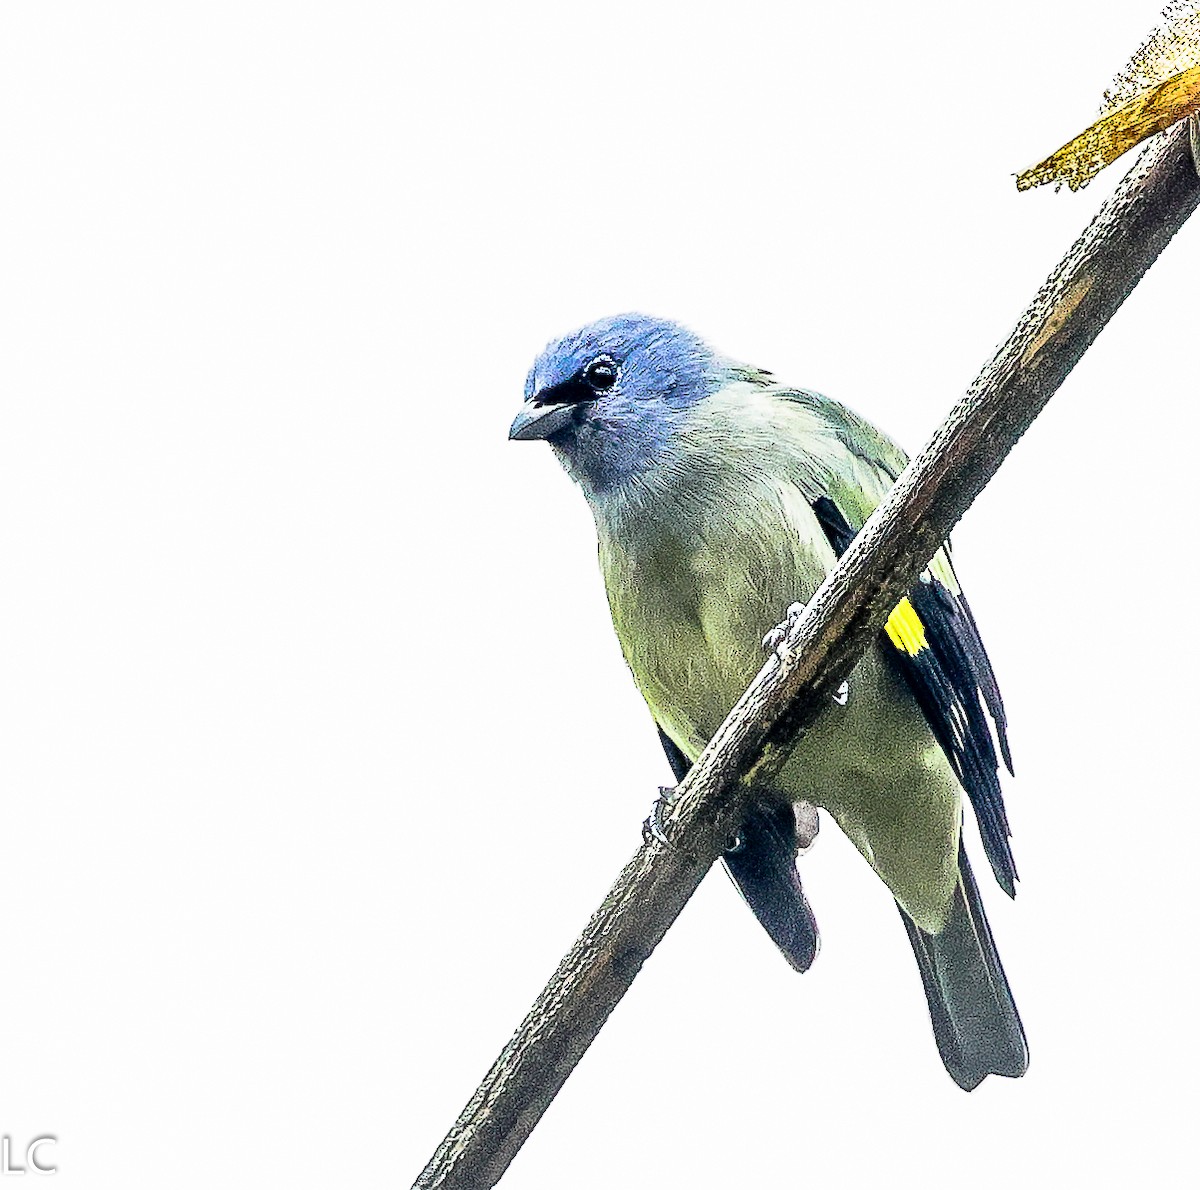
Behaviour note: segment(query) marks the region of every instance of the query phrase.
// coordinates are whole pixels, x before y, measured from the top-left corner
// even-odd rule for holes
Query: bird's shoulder
[[[681,434],[686,471],[703,473],[718,458],[742,470],[766,472],[799,488],[812,504],[823,496],[835,500],[857,530],[909,461],[904,451],[868,420],[837,401],[816,391],[779,384],[766,373],[747,373],[713,394]]]
[[[788,407],[808,411],[820,421],[827,433],[833,435],[845,450],[864,462],[881,469],[893,483],[907,464],[908,456],[895,442],[871,422],[840,402],[815,391],[782,387],[771,391],[774,398]]]

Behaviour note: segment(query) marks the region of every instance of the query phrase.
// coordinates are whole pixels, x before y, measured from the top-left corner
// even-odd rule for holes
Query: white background
[[[626,859],[666,766],[608,625],[588,513],[544,446],[506,443],[527,367],[546,340],[594,317],[632,308],[682,319],[730,354],[847,401],[915,449],[933,430],[1125,167],[1080,194],[1016,193],[1012,175],[1078,131],[1157,14],[1158,0],[892,4],[49,4],[8,2],[0,13],[0,769],[1,1129],[16,1146],[51,1131],[63,1186],[399,1186],[413,1179]],[[1007,786],[1022,882],[1016,903],[984,890],[1033,1050],[1029,1076],[962,1094],[940,1068],[909,946],[884,889],[829,823],[803,870],[824,933],[820,960],[805,978],[785,967],[720,872],[705,882],[509,1171],[509,1187],[1185,1185],[1196,1112],[1195,482],[1198,220],[1165,253],[962,524],[956,556],[1007,696],[1019,777]]]

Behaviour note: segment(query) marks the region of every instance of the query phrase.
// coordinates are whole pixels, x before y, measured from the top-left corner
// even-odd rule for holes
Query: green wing
[[[1005,712],[997,681],[974,619],[954,573],[947,546],[939,550],[908,595],[894,610],[884,629],[893,655],[975,810],[986,853],[998,883],[1012,897],[1017,876],[1009,839],[1011,835],[999,782],[997,748],[1011,774],[1012,768]],[[780,394],[816,412],[845,451],[844,465],[826,468],[818,478],[825,491],[812,500],[813,508],[833,548],[840,556],[905,466],[908,456],[871,424],[839,404],[814,393],[797,391]]]

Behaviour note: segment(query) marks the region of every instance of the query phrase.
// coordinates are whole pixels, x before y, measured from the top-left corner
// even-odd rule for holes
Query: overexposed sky
[[[1017,193],[1011,176],[1077,133],[1158,13],[1158,0],[1009,0],[1004,4],[657,3],[56,5],[10,0],[0,11],[0,815],[4,974],[0,984],[0,1129],[16,1151],[49,1132],[63,1188],[409,1185],[631,852],[666,765],[610,630],[587,509],[544,447],[505,441],[529,363],[547,340],[591,318],[631,308],[682,319],[729,354],[846,401],[915,450],[934,429],[1129,163],[1077,194]],[[1013,904],[990,882],[984,895],[1032,1047],[1029,1076],[960,1093],[939,1064],[913,959],[888,893],[830,822],[802,868],[824,937],[811,973],[791,973],[719,871],[707,879],[508,1172],[513,1190],[675,1187],[1184,1186],[1194,1174],[1196,937],[1195,461],[1198,222],[1167,250],[958,529],[955,556],[1007,697],[1018,777],[1006,785],[1022,884]]]

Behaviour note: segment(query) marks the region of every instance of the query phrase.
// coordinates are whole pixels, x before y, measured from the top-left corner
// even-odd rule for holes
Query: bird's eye
[[[601,356],[589,363],[584,372],[584,381],[593,389],[597,391],[607,391],[615,385],[618,374],[618,368],[616,362],[607,356]]]

